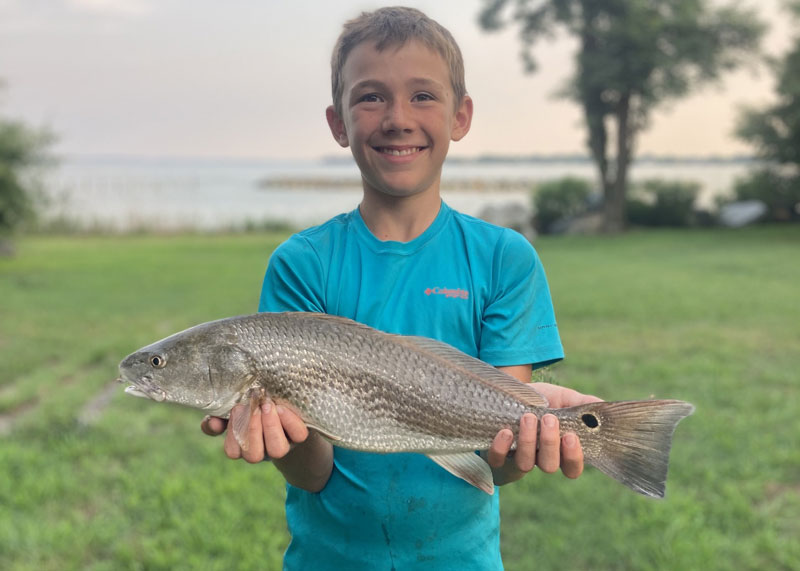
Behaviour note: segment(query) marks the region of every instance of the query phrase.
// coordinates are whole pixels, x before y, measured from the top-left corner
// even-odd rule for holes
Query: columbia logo
[[[424,291],[426,296],[437,295],[442,295],[448,298],[468,299],[469,295],[468,291],[459,288],[457,289],[451,289],[445,288],[436,287],[432,288],[428,288]]]

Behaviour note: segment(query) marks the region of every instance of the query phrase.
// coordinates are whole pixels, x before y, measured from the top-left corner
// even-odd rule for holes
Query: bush
[[[740,201],[749,200],[760,200],[767,205],[767,214],[764,220],[773,221],[800,221],[800,176],[784,175],[771,168],[767,167],[749,174],[743,178],[737,179],[734,185],[734,191],[735,199]]]
[[[656,179],[652,179],[632,186],[626,204],[626,210],[628,222],[633,225],[648,226],[660,226],[685,227],[693,225],[695,221],[694,212],[694,205],[700,189],[700,183],[685,181],[671,181]]]
[[[22,123],[6,120],[0,117],[0,241],[12,234],[35,214],[35,186],[30,175],[30,169],[46,161],[45,150],[52,140],[50,132],[31,129]]]
[[[535,220],[536,229],[541,233],[550,233],[554,224],[560,220],[580,215],[586,212],[588,208],[589,198],[591,194],[591,185],[587,180],[574,177],[565,177],[560,179],[543,182],[536,188],[534,196]]]
[[[0,164],[0,236],[5,236],[11,234],[13,230],[26,221],[31,219],[34,213],[34,209],[32,197],[20,183],[14,172],[4,165]]]

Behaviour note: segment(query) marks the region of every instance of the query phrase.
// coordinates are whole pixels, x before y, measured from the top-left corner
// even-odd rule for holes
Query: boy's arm
[[[516,481],[537,466],[546,473],[553,473],[560,468],[566,477],[577,478],[583,472],[583,453],[579,440],[575,434],[569,432],[560,438],[558,419],[549,413],[539,420],[532,414],[525,414],[521,420],[517,448],[512,458],[507,457],[514,437],[509,429],[500,430],[485,458],[492,467],[495,484],[502,485]],[[546,383],[534,383],[535,388],[547,397],[551,408],[563,408],[602,400],[590,395],[584,395],[573,390]],[[501,370],[523,382],[529,382],[531,371],[530,364],[510,367],[497,367]],[[541,425],[537,438],[537,424]]]

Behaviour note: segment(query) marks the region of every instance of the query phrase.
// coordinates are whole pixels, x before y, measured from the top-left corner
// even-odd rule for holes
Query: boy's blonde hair
[[[346,22],[334,48],[331,62],[332,74],[332,91],[334,107],[337,114],[342,115],[343,81],[342,72],[346,59],[354,47],[366,41],[375,42],[376,50],[381,51],[389,47],[399,47],[411,40],[418,40],[441,56],[449,67],[451,84],[455,97],[455,105],[457,109],[466,94],[463,58],[460,50],[455,40],[448,30],[418,10],[406,7],[386,7],[370,12],[364,12],[358,17]]]

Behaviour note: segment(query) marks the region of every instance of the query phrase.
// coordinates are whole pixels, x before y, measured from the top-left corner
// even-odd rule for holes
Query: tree
[[[800,39],[796,38],[793,48],[780,60],[772,60],[771,64],[777,78],[776,95],[777,103],[762,109],[747,108],[742,114],[736,129],[737,136],[755,145],[761,157],[776,164],[800,166]],[[800,2],[796,1],[787,5],[795,19],[800,19]]]
[[[31,177],[27,175],[30,168],[45,162],[47,158],[45,152],[53,137],[48,131],[32,129],[21,122],[0,118],[0,252],[10,250],[8,239],[23,223],[31,219],[35,212],[35,191]]]
[[[753,12],[733,7],[712,7],[707,0],[485,0],[479,19],[484,30],[499,30],[509,23],[504,14],[510,3],[515,5],[511,20],[519,25],[526,71],[534,71],[537,63],[531,52],[537,40],[561,26],[579,39],[575,73],[563,94],[582,105],[588,132],[588,147],[599,172],[604,198],[604,229],[610,233],[624,230],[628,169],[633,158],[637,135],[647,127],[652,110],[659,105],[684,96],[702,83],[718,79],[723,72],[733,69],[757,51],[764,27]]]
[[[795,37],[793,46],[783,58],[771,62],[777,81],[775,92],[777,102],[761,109],[749,108],[744,110],[740,116],[736,131],[738,137],[754,145],[760,158],[767,164],[737,184],[735,189],[738,199],[756,198],[768,204],[771,220],[800,220],[800,132],[800,37]],[[796,0],[786,5],[796,24],[800,21],[800,1]]]

